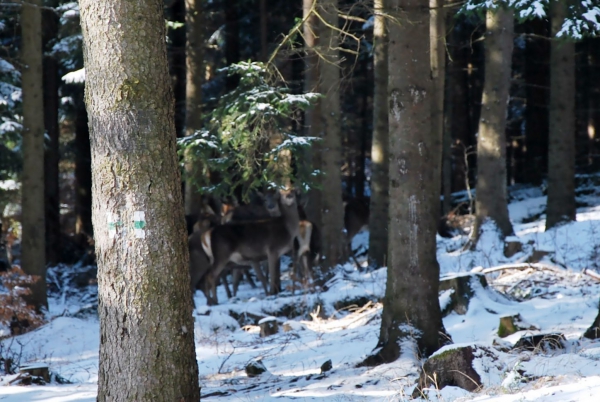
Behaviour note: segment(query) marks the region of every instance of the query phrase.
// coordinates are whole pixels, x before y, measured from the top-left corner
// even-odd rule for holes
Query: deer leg
[[[249,269],[247,268],[243,270],[243,275],[241,276],[245,276],[250,285],[254,290],[257,286],[253,279]]]
[[[232,298],[232,293],[228,283],[227,278],[228,272],[226,271],[221,274],[220,278],[223,283],[224,289],[225,287],[226,294],[228,298]]]
[[[260,263],[255,262],[251,264],[256,274],[262,285],[266,295],[268,295],[268,283],[266,278],[260,265]]]
[[[240,268],[237,268],[237,267],[232,269],[233,294],[234,296],[237,295],[237,292],[239,288],[239,284],[242,278],[243,274],[243,273]]]
[[[275,253],[269,253],[268,257],[269,273],[270,278],[269,279],[269,295],[275,295],[279,292],[280,286],[280,277],[278,276],[280,269],[280,260],[279,256]]]

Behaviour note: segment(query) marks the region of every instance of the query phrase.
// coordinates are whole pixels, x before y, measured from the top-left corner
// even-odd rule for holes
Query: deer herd
[[[297,280],[305,287],[313,281],[313,268],[318,265],[321,257],[320,232],[318,226],[308,220],[297,192],[292,189],[271,190],[258,197],[258,202],[240,205],[236,201],[215,203],[204,202],[198,215],[186,217],[189,239],[188,243],[190,259],[191,292],[199,289],[204,293],[208,305],[218,304],[217,285],[222,282],[229,298],[236,295],[241,280],[245,275],[251,286],[256,287],[248,268],[253,270],[267,295],[273,295],[281,291],[280,259],[284,254],[291,253],[292,259],[292,268],[289,273],[294,284]],[[345,204],[345,228],[350,240],[367,224],[369,215],[368,204],[357,200],[353,200]],[[233,280],[233,294],[230,289],[226,277],[231,272]],[[264,273],[261,262],[267,262],[268,269]]]

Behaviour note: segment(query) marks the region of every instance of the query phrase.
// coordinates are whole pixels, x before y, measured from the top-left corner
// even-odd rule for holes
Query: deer
[[[316,224],[308,219],[303,207],[298,204],[298,210],[300,219],[299,226],[299,232],[297,237],[294,242],[294,270],[291,277],[295,280],[300,276],[305,284],[313,279],[312,272],[314,266],[318,264],[320,258],[321,244],[320,230]]]
[[[210,295],[209,304],[217,304],[216,282],[228,263],[232,262],[242,265],[252,262],[268,261],[268,268],[270,279],[268,294],[275,294],[279,291],[280,283],[278,265],[280,257],[292,249],[294,239],[298,236],[300,219],[298,212],[296,195],[294,189],[280,189],[266,197],[265,202],[266,209],[273,209],[277,205],[281,215],[277,217],[256,221],[244,222],[232,222],[212,228],[203,233],[201,237],[201,244],[212,265],[211,269],[206,275],[207,284]]]

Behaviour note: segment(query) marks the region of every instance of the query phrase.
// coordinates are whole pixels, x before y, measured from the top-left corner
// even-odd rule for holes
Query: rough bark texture
[[[431,112],[432,90],[429,51],[429,0],[395,0],[390,2],[392,15],[399,23],[389,23],[389,79],[388,84],[390,152],[389,189],[390,199],[397,201],[390,204],[389,231],[388,274],[379,342],[380,350],[374,363],[394,361],[399,356],[401,339],[411,335],[411,328],[416,329],[416,341],[420,354],[427,356],[436,351],[444,342],[440,335],[444,331],[438,298],[439,268],[436,256],[436,227],[439,204],[439,188],[435,186],[434,174],[440,170],[435,165],[441,162],[439,156],[434,154],[437,139],[433,135],[431,128]]]
[[[493,220],[499,228],[502,238],[513,233],[512,225],[509,219],[507,204],[506,177],[506,139],[505,134],[507,110],[511,73],[511,61],[513,46],[514,21],[512,11],[499,8],[495,10],[488,10],[486,16],[485,55],[485,80],[483,93],[477,147],[476,221],[473,231],[474,240],[478,240],[479,232],[484,221],[489,218]]]
[[[45,175],[44,179],[45,185],[45,228],[46,264],[56,265],[60,258],[60,240],[61,236],[59,190],[59,92],[58,59],[52,55],[46,55],[43,60],[44,110],[44,124],[48,139],[45,150],[44,165]],[[48,43],[56,37],[58,30],[58,16],[52,9],[44,9],[42,13],[43,29],[43,48],[48,50]],[[58,1],[47,1],[46,6],[53,7],[58,6]]]
[[[575,52],[575,46],[573,42],[556,39],[552,39],[551,46],[551,63],[550,72],[551,82],[550,97],[548,179],[546,222],[546,229],[550,229],[560,223],[575,220],[576,215],[575,192]],[[560,29],[567,12],[569,1],[551,1],[551,32],[553,38]]]
[[[75,204],[76,221],[75,232],[81,238],[87,236],[93,238],[92,215],[92,182],[90,141],[88,121],[88,117],[83,96],[83,88],[78,88],[77,92],[76,107],[75,148],[75,182],[76,187]]]
[[[202,4],[202,0],[185,0],[186,14],[186,99],[185,126],[185,135],[189,136],[202,128],[202,85],[204,78],[203,74],[204,42],[203,34],[204,30]],[[201,197],[193,183],[199,181],[200,169],[200,161],[191,161],[189,155],[186,155],[185,209],[186,215],[197,215],[201,207]]]
[[[430,54],[432,85],[431,112],[431,127],[434,141],[432,144],[432,156],[439,159],[435,166],[436,170],[434,174],[435,185],[438,190],[438,200],[441,193],[442,175],[442,141],[444,129],[444,98],[445,76],[445,25],[444,0],[429,0],[430,10]],[[440,216],[442,209],[440,203],[436,212]]]
[[[340,85],[339,46],[339,32],[331,28],[338,27],[337,0],[324,0],[319,8],[322,17],[332,27],[324,27],[320,35],[320,43],[321,53],[327,60],[319,62],[319,69],[321,81],[321,91],[325,97],[321,102],[321,108],[322,134],[323,132],[321,167],[323,174],[321,182],[322,188],[321,223],[324,260],[324,268],[328,269],[345,260],[348,254],[345,230],[342,203],[342,180],[341,176],[342,154],[342,143],[339,89]]]
[[[318,69],[319,58],[315,52],[314,49],[318,41],[317,37],[319,30],[319,21],[314,14],[307,19],[303,27],[303,34],[305,42],[305,48],[306,54],[305,58],[304,79],[304,92],[320,92],[319,81],[319,67]],[[321,137],[321,107],[319,101],[314,107],[304,112],[304,117],[305,135],[312,137]],[[321,190],[309,190],[308,197],[308,203],[306,207],[306,212],[309,219],[313,222],[321,222]],[[315,169],[321,170],[321,142],[314,142],[308,155],[306,162]],[[307,16],[311,9],[315,0],[303,0],[303,17]]]
[[[599,312],[591,326],[587,329],[583,336],[590,339],[596,339],[600,338],[600,310]]]
[[[42,52],[42,45],[41,0],[33,0],[22,5],[21,17],[22,37],[21,60],[23,66],[21,71],[22,89],[23,124],[22,141],[23,161],[22,184],[22,242],[21,267],[26,274],[40,276],[35,284],[31,285],[31,293],[27,300],[38,309],[47,307],[45,250],[44,165],[44,114],[43,93]]]
[[[98,401],[199,401],[198,371],[195,353],[188,257],[176,147],[172,87],[169,79],[165,41],[165,28],[162,1],[120,0],[106,1],[80,0],[86,72],[86,100],[90,123],[93,173],[93,217],[98,268],[100,335],[100,359],[98,389]]]
[[[373,120],[373,137],[371,151],[371,191],[369,225],[370,230],[369,243],[369,265],[380,267],[387,264],[389,199],[388,192],[389,183],[388,179],[389,163],[388,149],[389,145],[388,126],[387,88],[388,80],[388,63],[386,18],[382,15],[386,11],[388,0],[375,0],[374,7],[375,14],[373,55],[374,71]]]

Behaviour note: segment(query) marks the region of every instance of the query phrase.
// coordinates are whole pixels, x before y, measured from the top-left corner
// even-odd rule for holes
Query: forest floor
[[[462,233],[450,238],[438,238],[438,256],[442,278],[508,264],[522,264],[533,256],[541,262],[522,269],[506,269],[485,275],[490,286],[471,286],[474,292],[465,315],[452,311],[443,318],[444,326],[456,345],[471,345],[488,350],[476,358],[473,366],[483,385],[473,393],[451,386],[425,390],[429,401],[597,401],[600,394],[600,342],[580,338],[598,313],[600,282],[583,273],[583,269],[600,270],[600,176],[579,176],[577,221],[544,233],[546,198],[538,187],[511,188],[509,210],[515,231],[514,240],[522,243],[522,249],[510,258],[504,257],[504,247],[492,226],[487,226],[475,251],[462,251],[469,235]],[[371,271],[347,264],[338,269],[324,291],[312,293],[285,292],[277,297],[265,297],[260,290],[243,284],[236,298],[228,300],[223,289],[219,288],[220,306],[207,307],[202,292],[196,292],[195,337],[203,400],[258,401],[280,400],[375,401],[407,401],[414,390],[420,364],[411,350],[406,350],[398,361],[373,368],[354,368],[376,347],[381,321],[382,304],[378,302],[385,292],[386,269]],[[25,386],[9,385],[16,375],[0,376],[0,401],[95,401],[97,388],[99,329],[97,314],[97,290],[94,285],[79,287],[72,284],[87,276],[91,267],[53,267],[48,275],[51,288],[49,323],[29,333],[0,341],[0,354],[18,359],[21,364],[46,363],[52,372],[72,383]],[[513,348],[523,335],[559,333],[565,335],[560,347]],[[500,317],[518,313],[529,328],[504,338],[497,336]],[[256,319],[274,315],[279,323],[279,333],[261,338]],[[257,377],[247,377],[244,366],[259,359],[268,371]],[[369,233],[363,232],[354,239],[353,244],[358,253],[364,252]],[[448,291],[440,294],[442,309],[448,304]],[[330,359],[332,369],[322,373],[321,366]]]

